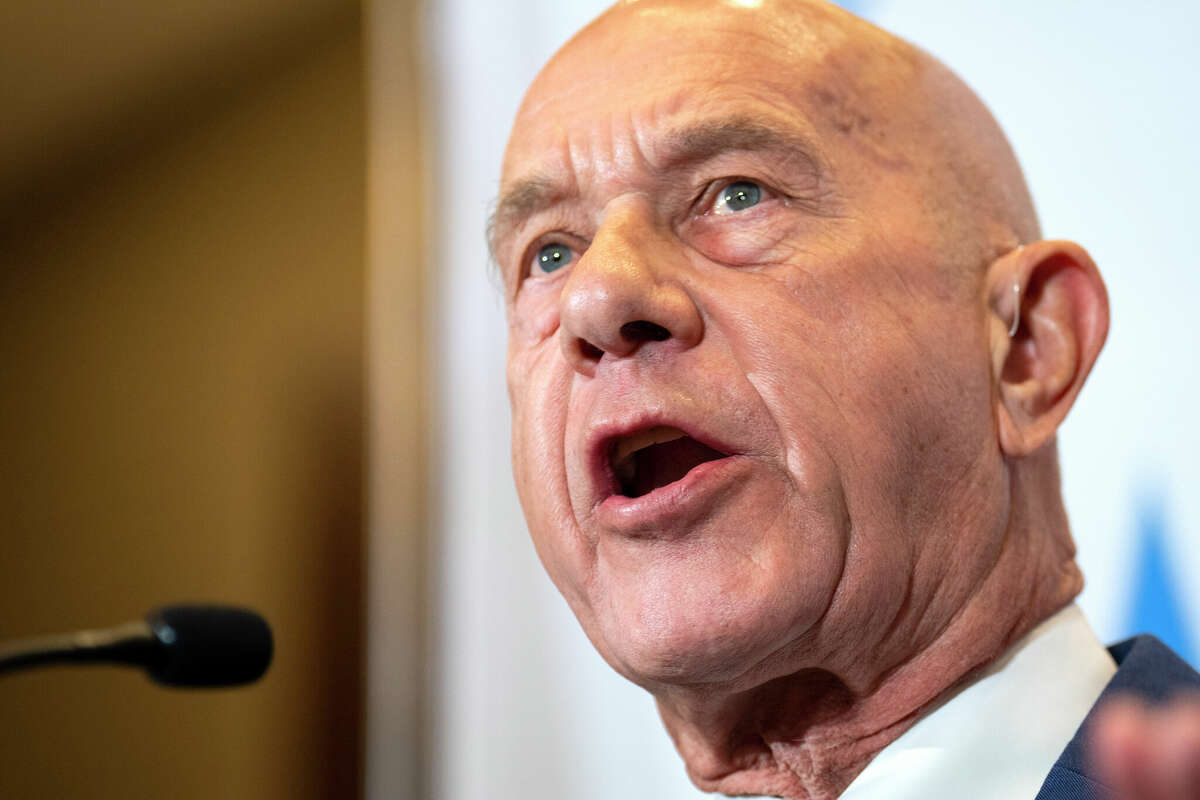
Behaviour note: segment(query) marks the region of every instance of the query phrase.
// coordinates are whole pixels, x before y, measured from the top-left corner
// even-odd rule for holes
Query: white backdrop
[[[1186,580],[1200,563],[1200,500],[1188,488],[1198,485],[1200,430],[1190,412],[1199,383],[1196,355],[1200,284],[1196,188],[1200,184],[1195,81],[1200,75],[1200,8],[1185,3],[1147,2],[1121,11],[1107,4],[1021,0],[1000,4],[949,3],[942,0],[878,0],[850,4],[860,13],[944,58],[980,92],[1010,134],[1031,182],[1047,237],[1076,239],[1091,250],[1110,286],[1114,321],[1107,350],[1061,436],[1066,494],[1088,585],[1081,602],[1102,639],[1115,640],[1137,622],[1132,599],[1139,575],[1149,582],[1152,611],[1195,641],[1200,638],[1200,583]],[[431,335],[437,387],[435,559],[437,566],[432,675],[435,689],[431,795],[439,800],[681,798],[702,796],[689,785],[647,696],[618,677],[596,656],[537,562],[519,511],[508,468],[508,409],[503,376],[504,330],[500,297],[488,278],[483,229],[507,131],[524,88],[555,48],[605,5],[594,0],[438,0],[428,13],[436,153],[429,269],[435,287],[437,324]],[[1162,558],[1144,563],[1150,534],[1161,536]]]

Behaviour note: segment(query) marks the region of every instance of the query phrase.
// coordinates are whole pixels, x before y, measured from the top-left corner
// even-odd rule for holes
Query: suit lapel
[[[1050,772],[1035,800],[1101,800],[1105,795],[1105,786],[1095,779],[1087,757],[1088,730],[1098,707],[1110,697],[1119,694],[1139,696],[1151,703],[1161,703],[1181,689],[1200,689],[1200,675],[1153,636],[1141,635],[1107,648],[1118,665],[1117,671]]]

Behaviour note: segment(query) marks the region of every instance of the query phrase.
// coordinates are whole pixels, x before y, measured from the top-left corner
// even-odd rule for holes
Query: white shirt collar
[[[926,716],[877,755],[842,794],[842,800],[962,800],[1010,800],[1036,797],[1043,781],[1116,670],[1116,666],[1076,605],[1071,604],[1039,625],[1016,644],[982,677]]]

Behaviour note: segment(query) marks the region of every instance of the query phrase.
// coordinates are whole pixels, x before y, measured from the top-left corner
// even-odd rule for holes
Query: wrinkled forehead
[[[790,119],[800,128],[843,127],[844,117],[864,114],[847,108],[874,102],[863,95],[880,81],[879,58],[893,48],[889,37],[837,8],[805,2],[730,0],[723,2],[642,2],[617,6],[564,45],[531,86],[518,113],[503,164],[502,183],[509,183],[535,173],[637,158],[654,158],[657,134],[696,118],[758,115]]]

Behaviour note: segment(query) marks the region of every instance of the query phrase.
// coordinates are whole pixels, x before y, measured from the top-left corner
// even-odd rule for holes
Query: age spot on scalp
[[[900,95],[907,94],[906,87],[914,66],[911,52],[894,52],[894,44],[883,45],[889,52],[882,56],[889,68],[883,73],[877,58],[860,52],[840,50],[829,53],[821,64],[820,73],[808,82],[806,94],[820,122],[825,124],[836,134],[847,139],[870,160],[889,171],[911,170],[912,162],[898,149],[895,140],[889,141],[888,132],[896,123],[895,114],[904,114]]]
[[[861,111],[850,106],[845,98],[823,86],[816,86],[811,94],[821,107],[826,110],[826,117],[835,129],[841,134],[850,135],[858,131],[863,131],[871,125],[871,117]]]

